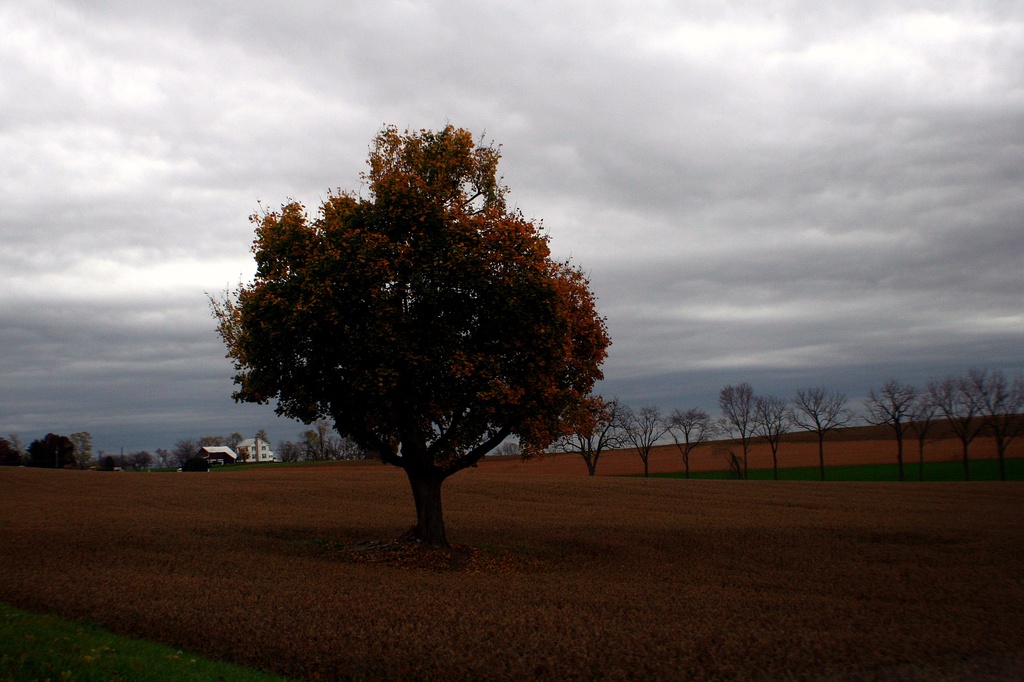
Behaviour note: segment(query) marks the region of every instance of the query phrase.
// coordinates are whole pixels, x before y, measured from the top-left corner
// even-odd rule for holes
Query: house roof
[[[205,446],[200,450],[210,455],[217,454],[230,456],[233,459],[237,459],[237,456],[231,448],[226,446]]]

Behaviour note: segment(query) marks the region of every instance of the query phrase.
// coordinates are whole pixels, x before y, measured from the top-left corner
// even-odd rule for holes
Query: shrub
[[[183,471],[195,471],[204,472],[209,471],[209,463],[206,459],[199,457],[193,457],[185,462],[181,469]]]

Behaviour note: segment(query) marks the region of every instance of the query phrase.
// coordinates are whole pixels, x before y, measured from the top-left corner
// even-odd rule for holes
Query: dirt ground
[[[536,474],[561,458],[522,465],[490,463],[452,477],[444,489],[449,538],[460,547],[448,553],[375,542],[399,536],[412,521],[412,498],[402,472],[378,465],[280,468],[199,474],[103,473],[0,468],[0,600],[28,609],[87,619],[117,631],[303,679],[433,680],[528,679],[680,680],[685,679],[1011,680],[1024,678],[1024,483],[843,483],[663,480],[601,476],[590,480],[579,457],[572,475]]]

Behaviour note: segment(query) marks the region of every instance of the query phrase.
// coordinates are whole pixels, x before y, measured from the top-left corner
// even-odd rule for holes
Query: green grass
[[[211,661],[159,644],[115,635],[96,626],[47,615],[33,614],[0,602],[0,682],[16,682],[39,680],[86,682],[133,681],[150,681],[155,682],[223,680],[227,682],[283,682],[283,678],[227,663]]]
[[[854,481],[861,482],[898,481],[898,469],[896,464],[828,466],[826,458],[825,481]],[[961,461],[926,462],[923,471],[923,481],[963,481],[963,466]],[[999,481],[998,460],[970,461],[970,481]],[[794,481],[820,481],[820,471],[818,467],[783,468],[779,467],[779,480]],[[1024,458],[1013,458],[1005,461],[1008,481],[1024,481]],[[731,478],[730,472],[726,471],[691,472],[690,478],[704,480],[722,480]],[[918,481],[920,468],[917,463],[904,462],[905,481]],[[771,469],[748,470],[748,480],[773,480],[773,474]],[[651,474],[652,478],[684,478],[684,473]]]

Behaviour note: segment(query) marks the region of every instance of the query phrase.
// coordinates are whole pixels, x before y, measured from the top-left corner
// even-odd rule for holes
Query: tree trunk
[[[825,481],[824,450],[823,444],[824,440],[824,431],[818,433],[819,449],[819,457],[820,477],[821,481]]]
[[[903,442],[903,438],[901,434],[897,434],[897,448],[898,470],[898,480],[902,482],[904,480],[904,473]]]
[[[416,507],[417,523],[408,533],[408,537],[432,546],[441,547],[449,546],[446,538],[442,508],[441,487],[446,477],[436,473],[425,473],[406,468],[406,473],[410,483]]]
[[[964,476],[964,481],[970,481],[969,462],[969,457],[968,453],[969,449],[969,442],[966,438],[962,439],[963,451],[962,458],[963,462]]]

